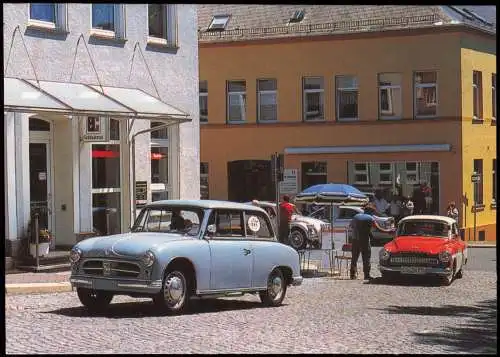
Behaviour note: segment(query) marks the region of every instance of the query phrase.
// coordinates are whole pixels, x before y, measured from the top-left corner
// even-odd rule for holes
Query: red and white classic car
[[[460,237],[456,221],[448,217],[433,215],[415,215],[403,218],[399,223],[395,239],[384,245],[379,254],[379,268],[383,278],[389,279],[397,276],[428,275],[438,276],[445,285],[449,285],[456,278],[461,278],[463,274],[463,268],[467,261],[467,245]]]

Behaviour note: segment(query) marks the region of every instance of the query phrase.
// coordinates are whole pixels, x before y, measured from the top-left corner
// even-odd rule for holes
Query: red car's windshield
[[[449,224],[437,221],[421,221],[411,220],[413,221],[401,222],[398,228],[398,236],[425,236],[434,237],[449,238]]]

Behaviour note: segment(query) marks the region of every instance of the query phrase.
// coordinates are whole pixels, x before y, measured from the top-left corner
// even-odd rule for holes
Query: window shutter
[[[68,23],[67,4],[59,3],[60,4],[56,4],[56,11],[57,21],[56,19],[57,24],[56,25],[58,29],[68,32],[69,30]]]
[[[166,31],[167,37],[167,41],[170,46],[177,46],[177,9],[175,4],[168,4],[165,9],[166,13],[166,21],[167,33]]]
[[[127,38],[126,37],[126,21],[125,4],[115,4],[114,7],[114,12],[115,30],[115,34],[116,38],[123,39]]]

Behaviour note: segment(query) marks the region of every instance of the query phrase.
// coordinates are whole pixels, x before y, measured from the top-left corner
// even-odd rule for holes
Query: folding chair
[[[352,258],[352,244],[350,243],[344,243],[340,252],[341,253],[336,253],[335,259],[339,271],[339,275],[342,276],[342,267],[345,261],[345,271],[347,276],[349,274],[349,270]]]

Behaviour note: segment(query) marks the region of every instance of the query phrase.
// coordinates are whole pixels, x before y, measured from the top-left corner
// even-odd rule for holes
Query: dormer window
[[[303,10],[296,10],[290,19],[289,22],[292,23],[297,23],[302,21],[304,17],[305,13],[305,11]]]
[[[208,28],[208,31],[221,31],[225,30],[230,16],[228,15],[217,15],[213,17],[211,22]]]

